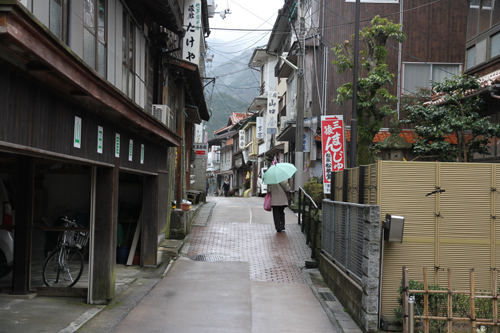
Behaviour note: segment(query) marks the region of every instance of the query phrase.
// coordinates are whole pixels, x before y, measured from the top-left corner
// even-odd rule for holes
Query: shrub
[[[320,210],[322,206],[322,201],[324,196],[323,191],[323,184],[318,183],[315,179],[314,180],[306,182],[303,187],[304,191],[310,196],[318,207]]]

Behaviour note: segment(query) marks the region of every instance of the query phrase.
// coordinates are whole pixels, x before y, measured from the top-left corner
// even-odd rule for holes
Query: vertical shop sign
[[[140,160],[140,164],[144,164],[144,153],[145,149],[144,144],[141,144],[141,153]]]
[[[303,143],[302,141],[303,147],[303,152],[310,152],[311,150],[311,131],[309,128],[305,127],[304,126],[303,133]]]
[[[264,137],[264,118],[262,117],[257,117],[256,120],[257,133],[256,136],[257,139],[263,139]]]
[[[115,140],[115,157],[118,158],[120,157],[120,134],[116,133]]]
[[[199,65],[200,50],[201,36],[201,0],[186,0],[184,7],[184,24],[186,31],[183,42],[183,59]]]
[[[194,127],[195,130],[194,143],[202,143],[203,135],[203,125],[199,124],[195,124]]]
[[[240,130],[239,133],[239,149],[244,149],[245,147],[245,130]]]
[[[82,119],[78,117],[75,116],[74,133],[74,147],[77,148],[81,148],[81,144],[82,126]]]
[[[99,126],[98,127],[98,133],[97,148],[97,152],[100,154],[104,153],[103,152],[103,127]]]
[[[278,93],[275,91],[269,91],[268,94],[267,103],[268,103],[267,107],[268,111],[266,129],[267,127],[267,134],[277,134],[277,130],[278,110]]]
[[[324,189],[324,194],[329,194],[331,189],[331,173],[337,171],[343,170],[345,163],[344,134],[343,115],[338,115],[334,116],[321,116],[321,128],[322,150]]]
[[[128,160],[131,161],[133,160],[133,140],[131,139],[130,138],[129,145]]]

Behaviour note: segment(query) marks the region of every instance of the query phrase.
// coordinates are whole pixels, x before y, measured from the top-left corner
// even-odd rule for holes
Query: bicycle
[[[83,273],[84,263],[83,254],[79,251],[86,246],[89,238],[89,232],[65,230],[59,235],[57,248],[49,254],[43,266],[43,280],[46,286],[51,287],[71,287],[77,283]],[[64,227],[77,227],[76,222],[70,220],[66,217],[62,217]]]

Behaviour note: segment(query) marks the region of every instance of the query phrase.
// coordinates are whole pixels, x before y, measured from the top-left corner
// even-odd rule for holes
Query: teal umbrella
[[[273,165],[265,172],[263,176],[263,180],[265,184],[277,184],[292,177],[297,170],[295,166],[289,163],[278,163]]]

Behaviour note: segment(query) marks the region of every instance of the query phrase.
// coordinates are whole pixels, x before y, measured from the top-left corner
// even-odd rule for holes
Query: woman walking
[[[228,179],[226,178],[224,183],[222,187],[223,187],[224,195],[226,197],[228,197],[228,193],[230,186]]]
[[[269,184],[267,190],[271,195],[271,205],[275,227],[278,233],[285,229],[285,215],[284,210],[288,205],[288,201],[287,194],[290,190],[286,179],[278,184]]]

